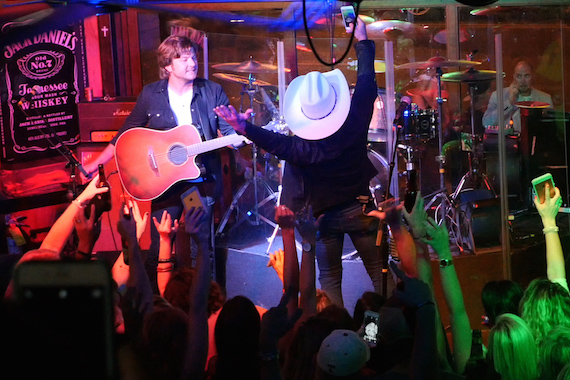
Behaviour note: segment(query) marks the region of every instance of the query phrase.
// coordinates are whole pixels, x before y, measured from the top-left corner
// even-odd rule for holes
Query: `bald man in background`
[[[520,133],[521,129],[521,119],[519,107],[514,104],[523,101],[536,101],[546,103],[552,108],[553,104],[551,96],[548,94],[532,87],[532,67],[526,61],[519,61],[515,67],[513,75],[513,81],[509,87],[503,89],[504,109],[504,121],[506,126],[512,118],[514,132]],[[496,127],[498,124],[498,100],[496,90],[491,95],[487,109],[483,117],[483,124],[486,128],[490,126]]]

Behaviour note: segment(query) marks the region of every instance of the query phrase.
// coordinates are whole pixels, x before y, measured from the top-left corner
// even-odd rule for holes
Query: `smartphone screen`
[[[115,372],[114,343],[114,321],[110,271],[105,264],[97,262],[26,262],[18,266],[14,278],[18,326],[21,330],[21,339],[26,342],[26,357],[35,365],[28,367],[29,372],[40,371],[44,378],[113,379]]]
[[[340,8],[343,21],[345,27],[347,30],[350,26],[350,23],[355,22],[356,18],[355,11],[353,6],[343,6]]]
[[[378,340],[379,322],[379,313],[367,310],[364,315],[363,328],[363,338],[365,342],[376,344]]]
[[[552,175],[549,173],[543,175],[532,180],[533,189],[536,196],[538,196],[540,204],[545,202],[545,187],[548,183],[550,190],[550,198],[554,197],[555,193],[555,187]]]

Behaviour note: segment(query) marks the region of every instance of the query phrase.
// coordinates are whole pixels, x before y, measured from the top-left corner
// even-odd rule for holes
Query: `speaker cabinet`
[[[135,102],[83,102],[78,104],[78,110],[80,126],[80,138],[83,143],[93,142],[97,143],[104,142],[108,142],[114,137],[121,126],[122,126],[134,107]]]

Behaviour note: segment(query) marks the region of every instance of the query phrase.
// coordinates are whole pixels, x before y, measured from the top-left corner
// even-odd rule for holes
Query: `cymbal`
[[[521,102],[516,102],[515,105],[521,108],[549,108],[550,104],[545,102],[535,101],[519,101]]]
[[[423,29],[415,24],[406,21],[394,20],[381,20],[370,23],[366,27],[367,33],[369,37],[380,38],[387,38],[395,34],[402,33],[406,37],[413,37],[417,33],[423,32]]]
[[[249,85],[249,79],[246,77],[239,76],[239,75],[223,73],[214,73],[213,76],[223,80],[237,83],[245,85]],[[273,85],[271,83],[259,80],[256,79],[256,80],[251,83],[252,85],[261,86],[269,86]]]
[[[441,44],[447,44],[448,38],[448,31],[445,29],[435,33],[437,34],[433,37],[435,41]],[[460,28],[459,41],[460,42],[466,42],[468,39],[468,34],[466,29],[464,28]]]
[[[410,62],[405,64],[399,65],[394,68],[399,69],[419,69],[438,68],[458,66],[466,66],[479,65],[482,63],[477,61],[459,60],[448,60],[442,57],[433,57],[426,61]]]
[[[477,70],[470,68],[471,69],[461,72],[455,72],[447,73],[443,74],[441,79],[444,81],[462,83],[470,83],[490,81],[496,79],[496,71],[486,70]],[[505,76],[504,72],[502,76]]]
[[[273,73],[278,71],[278,67],[274,65],[266,64],[261,63],[250,58],[249,60],[243,62],[237,63],[226,63],[213,65],[212,67],[216,69],[236,72],[249,73]],[[291,70],[285,67],[285,72],[290,72]]]

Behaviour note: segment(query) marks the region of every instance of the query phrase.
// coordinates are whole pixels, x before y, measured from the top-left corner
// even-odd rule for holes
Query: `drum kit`
[[[261,213],[260,208],[272,201],[279,202],[281,187],[276,193],[263,176],[259,175],[257,167],[258,159],[258,148],[252,143],[252,168],[250,176],[235,194],[229,207],[222,218],[215,234],[221,235],[231,215],[235,210],[238,217],[232,228],[236,228],[251,217],[250,224],[255,225],[260,225],[262,221],[277,229],[277,225]],[[255,95],[261,94],[263,103],[272,114],[272,120],[263,128],[287,135],[290,131],[263,87],[273,86],[271,83],[257,79],[255,74],[278,73],[278,66],[258,62],[251,58],[243,62],[218,64],[211,66],[218,70],[242,73],[247,73],[248,77],[235,74],[225,73],[214,73],[213,76],[222,80],[243,85],[240,94],[240,107],[239,112],[244,112],[244,100],[247,94],[249,105],[253,109]],[[251,186],[253,194],[253,208],[240,209],[240,200]],[[284,70],[290,73],[290,68]]]
[[[467,60],[450,60],[437,56],[424,61],[406,63],[395,67],[397,69],[406,69],[436,71],[435,78],[429,76],[429,80],[435,80],[437,84],[431,95],[436,97],[437,109],[421,109],[414,103],[410,104],[397,122],[397,128],[395,147],[406,162],[406,171],[414,170],[414,165],[417,160],[418,152],[425,143],[437,137],[439,145],[436,160],[439,164],[440,190],[427,196],[426,210],[433,211],[433,216],[439,224],[446,224],[451,238],[461,252],[474,249],[470,218],[466,216],[459,197],[468,184],[484,185],[486,190],[495,197],[497,196],[481,165],[482,159],[480,152],[481,136],[476,135],[474,127],[475,123],[474,95],[479,85],[493,81],[497,75],[495,71],[474,69],[482,62]],[[441,81],[453,83],[463,83],[469,86],[471,117],[471,129],[470,134],[465,133],[467,142],[461,144],[463,150],[467,152],[469,168],[451,195],[447,192],[444,179],[445,155],[442,148],[443,142],[442,107],[443,101]],[[381,122],[376,119],[378,111],[384,112],[385,96],[384,91],[379,91],[375,112],[369,130],[369,142],[386,142],[386,117]],[[373,194],[386,186],[384,179],[388,177],[386,167],[393,165],[372,151],[369,156],[374,165],[382,170],[378,177],[373,179],[370,185]],[[469,66],[466,71],[443,73],[442,68]],[[409,95],[417,95],[411,90]]]

